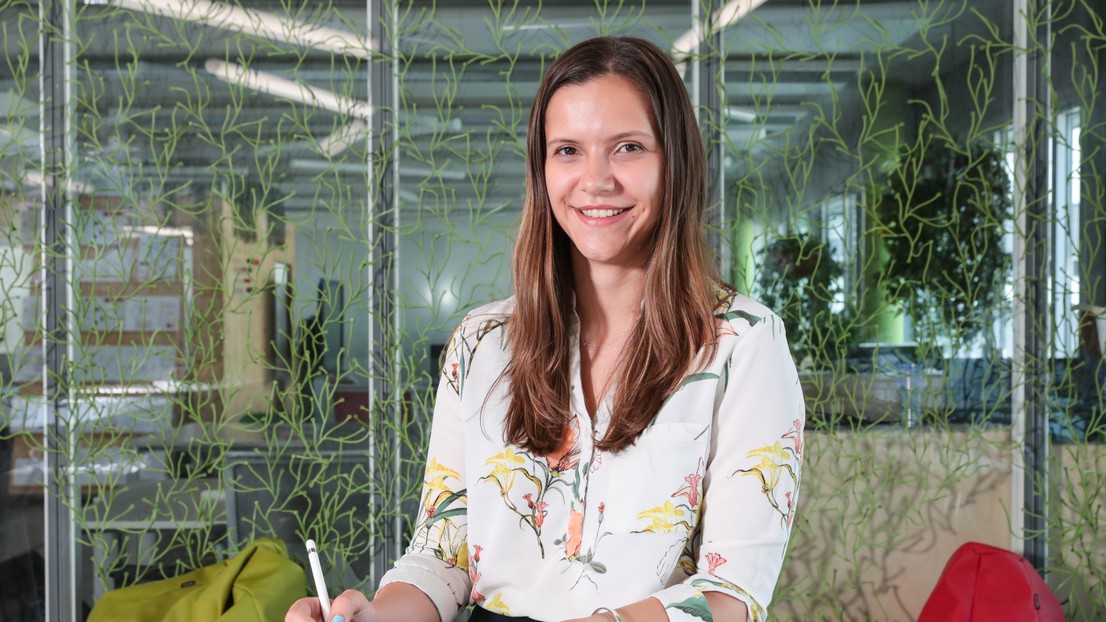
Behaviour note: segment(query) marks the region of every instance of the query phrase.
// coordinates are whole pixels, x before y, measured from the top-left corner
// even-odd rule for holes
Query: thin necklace
[[[599,344],[600,343],[593,343],[585,341],[581,335],[580,344],[586,347],[599,348],[614,344],[620,341],[626,337],[636,324],[636,320],[633,324],[615,338],[607,342]]]

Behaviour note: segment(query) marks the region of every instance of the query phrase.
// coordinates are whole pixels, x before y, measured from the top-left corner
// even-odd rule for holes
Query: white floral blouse
[[[672,621],[711,620],[704,592],[720,591],[746,602],[753,620],[764,621],[784,558],[795,510],[803,451],[804,402],[781,320],[764,306],[730,291],[719,291],[717,354],[707,367],[688,376],[633,446],[616,454],[595,450],[594,439],[603,437],[610,419],[610,400],[600,404],[594,427],[584,405],[577,348],[571,361],[573,426],[562,449],[545,457],[505,444],[502,421],[506,411],[505,382],[495,383],[509,359],[504,330],[513,309],[513,298],[476,309],[461,323],[448,346],[433,419],[419,521],[409,549],[380,583],[407,582],[426,592],[447,622],[468,602],[505,615],[557,620],[590,615],[599,606],[615,608],[652,596],[661,601]]]

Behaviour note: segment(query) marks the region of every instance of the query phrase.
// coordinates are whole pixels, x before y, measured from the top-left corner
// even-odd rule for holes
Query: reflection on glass
[[[1010,16],[1003,2],[980,14],[948,6],[923,10],[916,2],[893,2],[876,5],[794,7],[769,2],[725,32],[725,133],[727,198],[739,217],[730,238],[736,245],[738,279],[780,312],[788,326],[796,358],[807,372],[808,406],[814,415],[831,423],[854,421],[894,423],[904,418],[948,422],[1009,420],[1008,401],[978,394],[1009,392],[1009,378],[998,342],[1010,310],[1006,288],[1012,271],[1005,242],[1012,218],[1011,192],[1002,152],[992,143],[995,130],[1011,122],[999,73],[1010,68],[1001,51],[1009,40]],[[923,397],[905,400],[898,397],[907,383]]]
[[[41,224],[41,198],[45,179],[41,160],[40,89],[38,62],[38,9],[34,3],[8,2],[0,10],[0,39],[3,43],[6,61],[0,64],[0,619],[33,619],[42,613],[46,601],[43,486],[45,479],[44,446],[53,415],[43,394],[43,348],[44,328],[41,297],[43,290]]]
[[[375,44],[367,39],[365,6],[331,6],[305,13],[278,5],[245,5],[126,2],[84,5],[75,26],[81,45],[75,74],[76,187],[72,226],[74,359],[70,378],[80,404],[71,421],[80,447],[75,468],[82,504],[76,533],[85,574],[81,595],[91,606],[105,591],[165,577],[228,558],[259,537],[278,537],[293,557],[302,555],[303,538],[314,537],[328,553],[336,588],[362,585],[368,578],[366,552],[377,532],[368,507],[367,322],[368,119],[367,61]]]

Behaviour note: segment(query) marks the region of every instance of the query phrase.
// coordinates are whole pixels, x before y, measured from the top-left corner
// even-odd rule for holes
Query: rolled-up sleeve
[[[797,372],[788,348],[781,319],[772,315],[753,324],[736,327],[739,337],[728,364],[727,382],[715,416],[711,444],[711,455],[704,478],[704,491],[696,572],[686,580],[655,594],[673,621],[710,620],[704,592],[723,592],[747,604],[751,620],[764,621],[781,571],[795,513],[801,471],[805,409]]]
[[[410,584],[421,590],[432,600],[444,622],[450,622],[469,600],[472,584],[469,574],[469,563],[467,547],[467,506],[468,498],[465,481],[464,437],[460,409],[460,394],[464,381],[462,324],[448,345],[436,398],[428,450],[419,517],[411,542],[404,555],[397,560],[394,567],[381,578],[380,587],[397,582]]]

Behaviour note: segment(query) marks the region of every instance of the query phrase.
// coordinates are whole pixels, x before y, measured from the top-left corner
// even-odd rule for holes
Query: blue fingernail
[[[344,622],[344,617],[340,615],[336,615],[331,618],[330,622]]]

